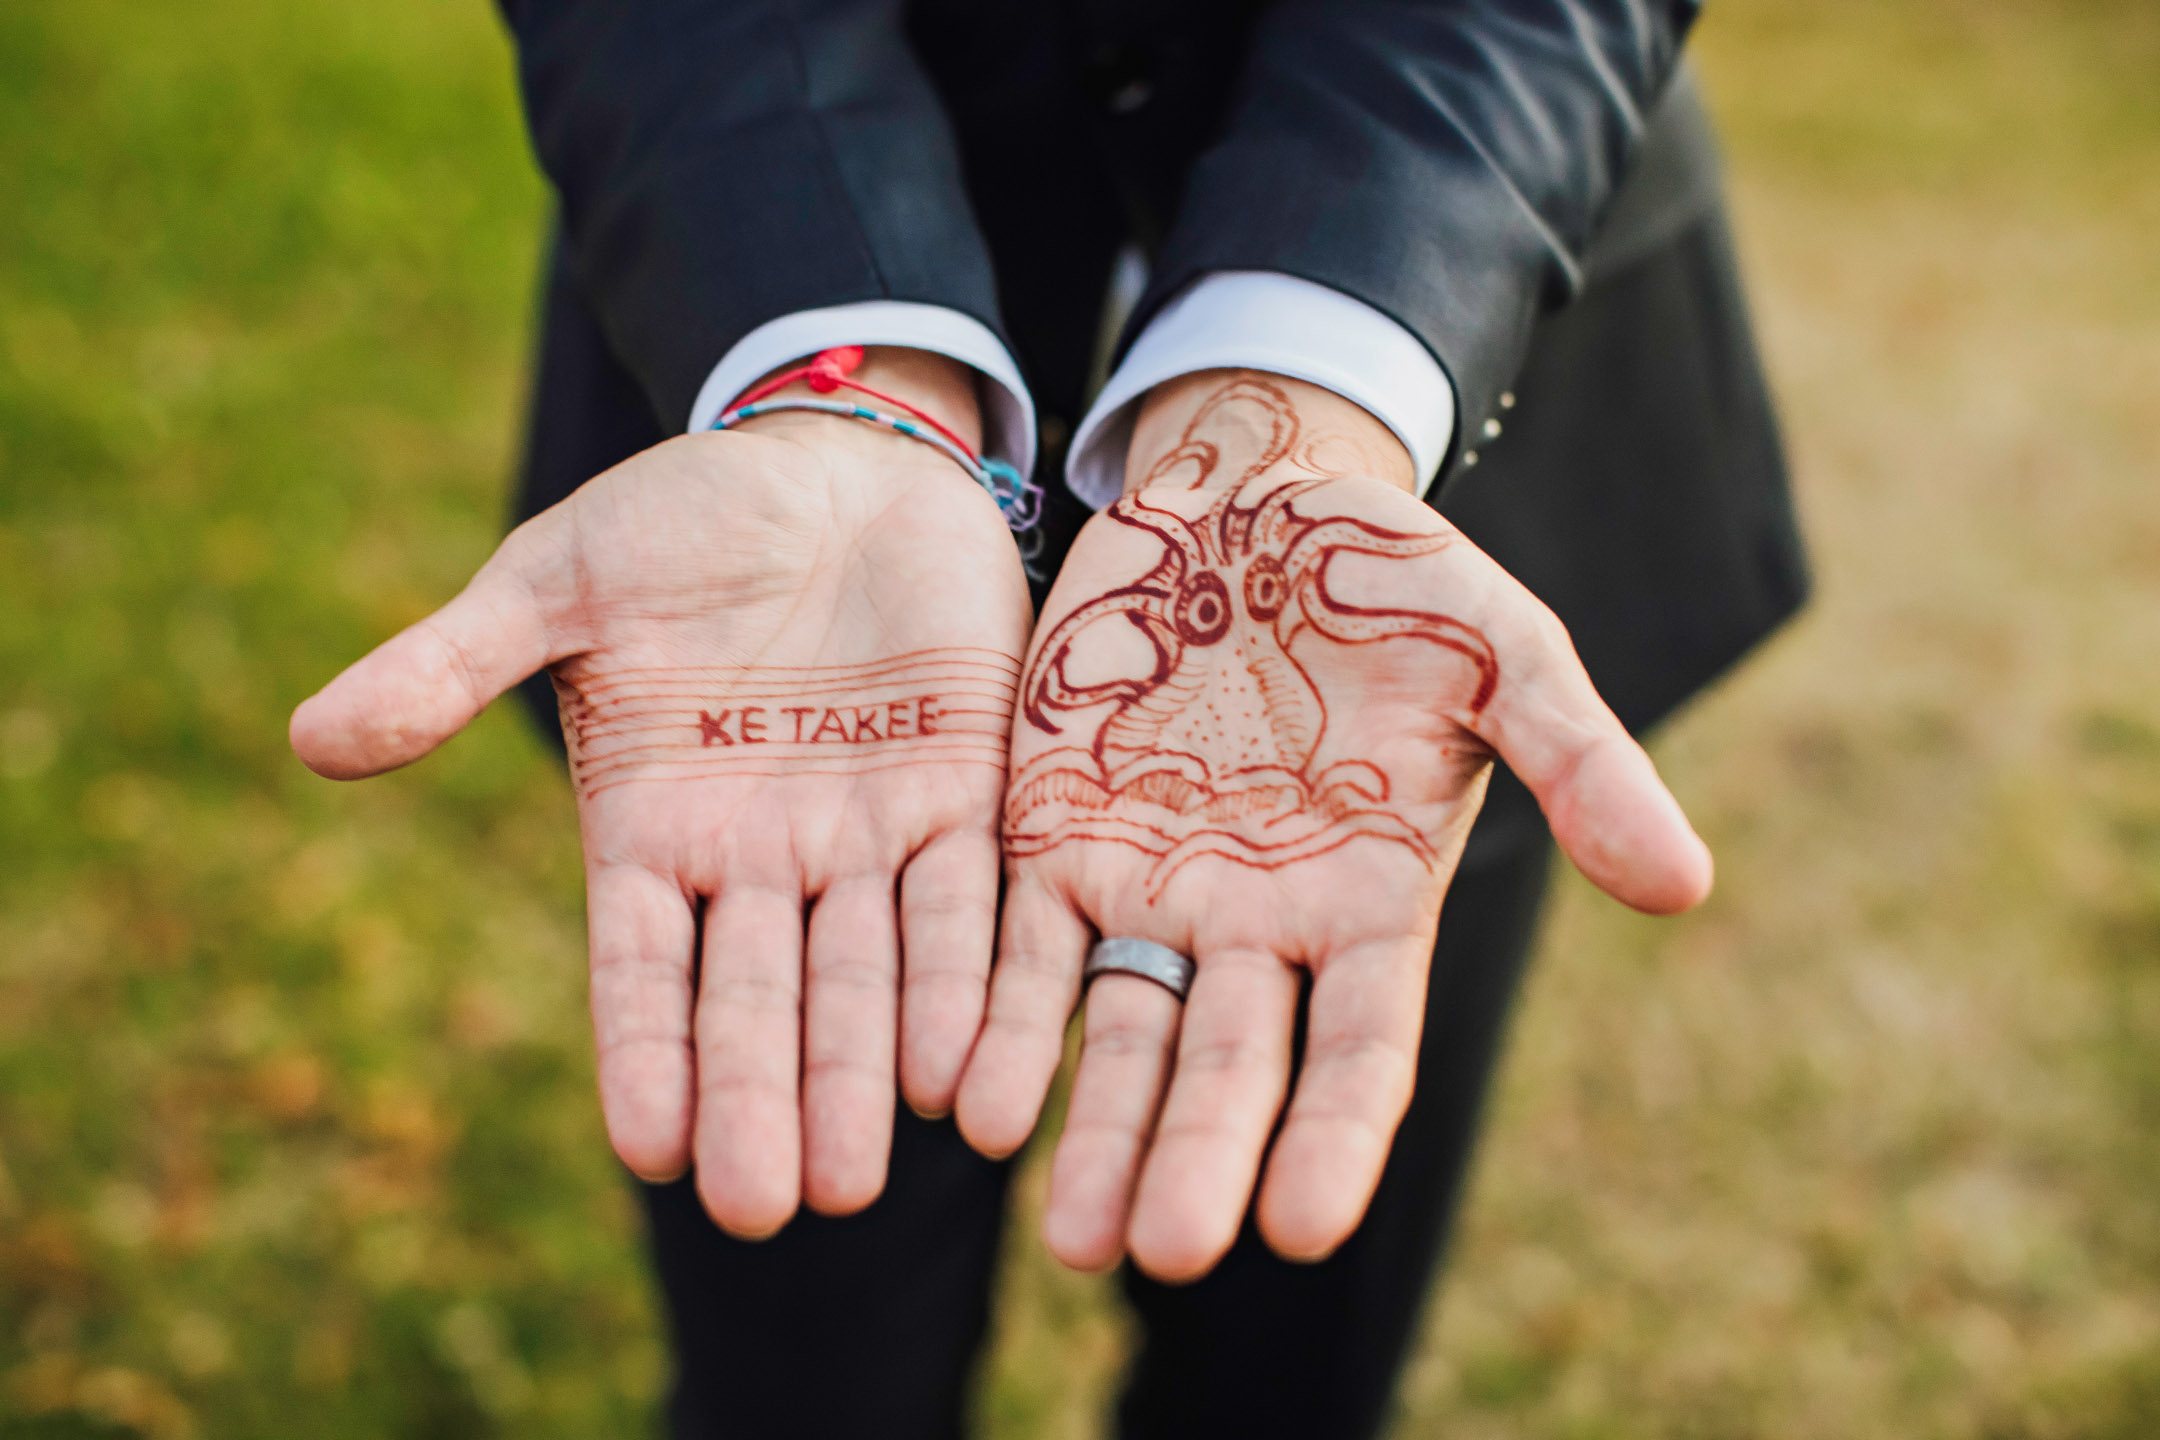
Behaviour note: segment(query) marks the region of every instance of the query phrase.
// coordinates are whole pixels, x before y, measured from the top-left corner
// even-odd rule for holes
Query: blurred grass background
[[[0,9],[0,1437],[649,1435],[666,1368],[630,1207],[590,1098],[574,819],[550,761],[509,711],[395,781],[339,788],[308,778],[283,747],[285,713],[348,658],[449,595],[493,545],[514,446],[544,198],[519,132],[505,46],[485,6],[13,1]],[[1567,880],[1516,1033],[1451,1281],[1406,1382],[1400,1437],[2154,1437],[2160,1416],[2160,11],[2149,0],[1724,0],[1696,47],[1727,132],[1739,222],[1823,582],[1812,614],[1666,734],[1659,755],[1722,860],[1720,895],[1682,922],[1641,921]],[[980,1405],[993,1437],[1093,1435],[1125,1343],[1110,1285],[1058,1272],[1022,1220]]]

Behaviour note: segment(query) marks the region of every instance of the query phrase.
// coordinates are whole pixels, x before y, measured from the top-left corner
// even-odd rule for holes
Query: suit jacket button
[[[1086,85],[1110,115],[1129,115],[1143,108],[1152,98],[1154,84],[1152,66],[1147,55],[1137,46],[1124,42],[1113,42],[1097,46],[1089,53],[1085,68]]]

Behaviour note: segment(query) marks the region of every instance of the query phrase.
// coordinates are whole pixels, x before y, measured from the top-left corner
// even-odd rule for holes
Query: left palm
[[[1706,882],[1706,858],[1642,754],[1596,697],[1551,613],[1422,503],[1378,481],[1317,475],[1283,453],[1246,455],[1235,484],[1209,486],[1229,441],[1219,435],[1090,522],[1068,558],[1032,643],[1015,720],[1005,819],[1008,890],[989,1017],[962,1083],[959,1118],[970,1139],[995,1154],[1015,1148],[1032,1127],[1057,1061],[1093,937],[1145,937],[1193,957],[1198,971],[1185,1007],[1147,981],[1107,974],[1090,994],[1081,1065],[1055,1167],[1046,1238],[1061,1259],[1091,1269],[1126,1253],[1165,1279],[1204,1273],[1234,1239],[1288,1090],[1303,971],[1312,979],[1302,1074],[1270,1162],[1258,1213],[1263,1234],[1288,1255],[1325,1254],[1357,1224],[1408,1101],[1440,903],[1499,751],[1538,789],[1562,843],[1599,883],[1646,909],[1684,908]]]

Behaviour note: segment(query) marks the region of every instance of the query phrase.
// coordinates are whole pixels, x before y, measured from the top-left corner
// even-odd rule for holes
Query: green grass
[[[395,780],[340,788],[308,778],[283,747],[286,712],[348,658],[449,595],[490,549],[505,506],[545,200],[520,137],[505,45],[484,6],[15,3],[0,8],[0,1437],[647,1435],[665,1370],[636,1224],[591,1101],[574,820],[552,763],[509,711]],[[1712,9],[1700,50],[1730,140],[1740,223],[1824,582],[1812,615],[1670,732],[1660,756],[1722,858],[1720,896],[1684,922],[1645,922],[1565,885],[1518,1030],[1450,1286],[1404,1386],[1401,1437],[1971,1437],[1975,1440],[2130,1440],[2160,1423],[2160,499],[2160,14],[2142,0],[1732,2]],[[997,1437],[1092,1435],[1127,1341],[1109,1283],[1057,1271],[1031,1234],[1041,1168],[1028,1171],[980,1411]]]
[[[2110,1437],[2160,1434],[2160,1106],[2160,467],[2160,30],[2160,13],[2134,5],[1829,4],[1712,6],[1700,51],[1732,155],[1740,234],[1789,428],[1822,587],[1810,615],[1664,737],[1659,757],[1721,858],[1720,894],[1678,923],[1629,917],[1576,883],[1564,888],[1520,1024],[1453,1278],[1406,1388],[1401,1436]]]
[[[9,5],[0,24],[0,759],[0,1431],[10,1435],[422,1435],[643,1433],[663,1370],[631,1210],[593,1113],[584,1037],[578,873],[571,812],[542,754],[505,712],[439,759],[386,786],[335,789],[299,771],[283,745],[284,714],[347,657],[440,602],[486,553],[499,526],[544,199],[524,151],[502,38],[481,6],[71,5]]]

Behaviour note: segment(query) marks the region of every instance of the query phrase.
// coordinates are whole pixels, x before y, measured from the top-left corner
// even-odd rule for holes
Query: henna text
[[[938,696],[927,695],[870,705],[784,706],[772,711],[762,704],[697,712],[701,746],[767,743],[774,738],[767,725],[775,722],[786,743],[823,744],[861,744],[920,738],[937,734]],[[786,719],[770,723],[772,713]]]
[[[1015,691],[1015,661],[993,650],[954,649],[919,652],[854,666],[647,669],[599,676],[557,673],[558,696],[577,783],[586,795],[628,781],[723,775],[782,777],[799,774],[850,773],[935,760],[1003,766]]]

